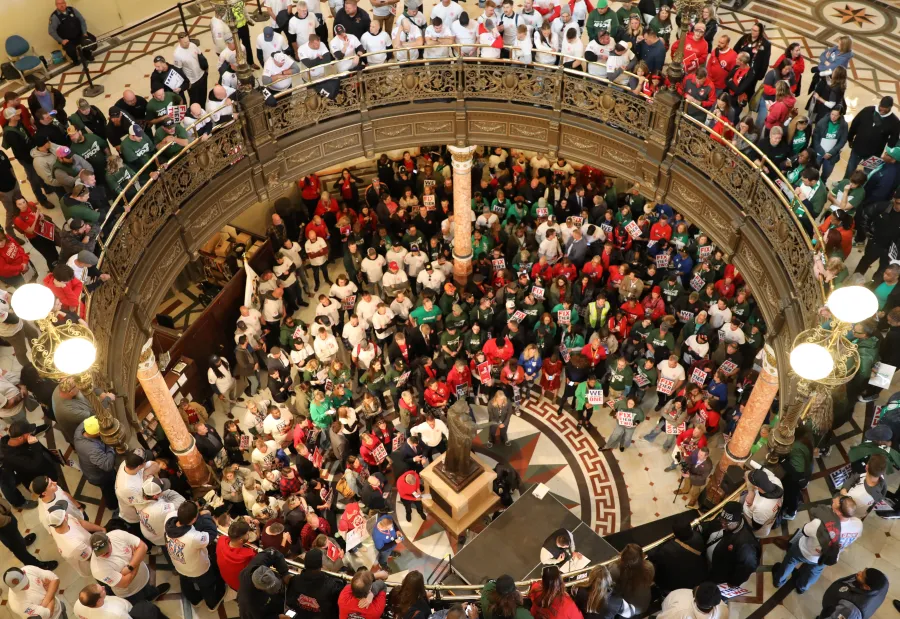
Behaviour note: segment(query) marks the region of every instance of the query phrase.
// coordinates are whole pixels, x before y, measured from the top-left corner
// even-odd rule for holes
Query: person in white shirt
[[[329,327],[338,327],[338,332],[342,328],[341,309],[341,304],[336,300],[323,294],[319,296],[319,303],[316,308],[315,313],[317,323],[324,324]],[[325,321],[320,321],[318,317],[324,317]]]
[[[378,306],[376,313],[373,315],[371,323],[379,342],[383,344],[392,336],[395,330],[393,327],[395,315],[384,302]]]
[[[286,37],[271,27],[267,26],[263,30],[257,37],[256,44],[257,59],[261,66],[265,66],[266,62],[277,52],[283,52],[287,50],[288,46]]]
[[[265,473],[275,468],[276,464],[276,453],[278,449],[278,444],[273,440],[266,440],[259,436],[256,441],[256,445],[254,449],[251,453],[251,462],[257,474],[261,479],[265,477]]]
[[[339,351],[339,347],[336,339],[332,333],[324,327],[321,327],[313,344],[316,355],[322,365],[329,364],[332,362]]]
[[[210,31],[213,41],[215,52],[219,56],[226,48],[226,40],[232,38],[232,34],[230,29],[226,22],[221,18],[225,16],[225,11],[224,7],[216,6],[214,15],[210,21]]]
[[[534,32],[540,28],[544,21],[544,16],[539,12],[534,9],[534,0],[524,0],[523,4],[523,8],[520,14],[520,22],[525,25],[526,25],[528,38],[531,39]]]
[[[587,70],[589,74],[596,76],[605,78],[607,75],[607,63],[614,50],[616,43],[610,36],[607,30],[601,29],[598,33],[597,38],[589,42],[584,51],[584,58],[588,61]]]
[[[213,86],[212,95],[207,101],[205,110],[211,117],[216,124],[227,122],[234,118],[234,112],[233,103],[230,95],[235,92],[235,88],[223,84]]]
[[[331,52],[335,59],[339,61],[337,67],[337,72],[345,72],[354,70],[360,67],[360,60],[358,56],[363,50],[362,46],[359,40],[356,36],[347,33],[343,25],[339,24],[335,26],[335,36],[331,41],[329,45]]]
[[[468,13],[464,11],[460,15],[459,19],[451,25],[450,30],[454,37],[456,42],[461,45],[469,45],[475,43],[478,34],[479,24],[470,20]],[[460,48],[462,55],[469,57],[475,56],[477,48],[470,46]]]
[[[216,356],[212,356],[207,375],[208,381],[217,395],[213,403],[233,402],[237,399],[236,388],[237,384],[230,370],[230,365],[226,359]],[[279,288],[274,291],[283,294],[283,288]],[[266,321],[270,323],[273,321]]]
[[[855,500],[851,496],[836,495],[829,505],[817,505],[809,509],[810,521],[795,532],[790,545],[781,563],[777,563],[772,575],[773,582],[778,589],[785,584],[795,569],[799,567],[795,581],[798,593],[804,593],[818,578],[827,566],[820,560],[824,553],[838,552],[837,559],[841,553],[861,536],[863,529],[863,522],[854,515],[856,510]],[[839,547],[833,548],[836,540]]]
[[[59,577],[52,572],[38,567],[30,566],[8,568],[4,574],[4,582],[9,588],[8,600],[10,611],[24,617],[39,617],[43,619],[58,619],[65,616],[64,601],[58,594],[60,583]]]
[[[280,31],[276,18],[281,11],[287,10],[290,5],[290,0],[264,0],[264,5],[270,18],[270,22],[267,28],[271,28]]]
[[[353,349],[361,342],[366,339],[367,324],[360,319],[358,315],[353,314],[345,325],[342,331],[342,337],[346,344],[348,349]]]
[[[271,90],[280,91],[289,89],[292,85],[292,76],[300,72],[299,65],[291,59],[284,52],[278,51],[273,54],[265,62],[262,75],[262,81],[263,85]]]
[[[319,238],[315,231],[311,230],[308,234],[308,239],[305,244],[305,248],[313,274],[315,290],[318,290],[320,283],[320,273],[325,281],[329,284],[333,284],[327,271],[327,266],[329,251],[328,245],[325,239]]]
[[[607,62],[607,79],[620,83],[627,84],[630,78],[626,75],[622,74],[626,69],[634,56],[627,45],[622,43],[617,43],[614,47],[613,51],[609,56]]]
[[[535,50],[534,58],[536,63],[548,65],[556,65],[558,57],[550,52],[558,52],[560,46],[559,39],[559,35],[553,31],[550,23],[544,22],[539,28],[535,30],[533,37],[534,50]],[[549,168],[549,161],[546,167]]]
[[[212,121],[209,117],[203,118],[205,114],[202,106],[198,103],[192,103],[188,109],[188,112],[182,120],[182,126],[189,135],[192,140],[198,138],[204,141],[208,139],[211,134],[212,126]]]
[[[49,529],[48,515],[50,510],[61,503],[65,505],[69,514],[78,519],[85,519],[86,517],[79,504],[72,496],[60,487],[57,482],[46,476],[42,475],[33,479],[31,487],[32,491],[38,498],[38,514],[40,523]]]
[[[382,30],[382,21],[376,19],[372,19],[368,32],[364,33],[360,41],[366,53],[371,54],[365,58],[367,65],[377,65],[382,64],[387,61],[387,54],[382,52],[391,48],[392,44],[391,38],[388,32]],[[388,1],[386,0],[377,0],[380,1]]]
[[[358,288],[355,283],[349,281],[348,275],[342,274],[336,278],[336,283],[332,285],[329,291],[329,296],[334,298],[340,302],[342,318],[344,312],[351,313],[355,305],[357,298]]]
[[[92,578],[90,566],[91,551],[90,537],[93,532],[104,531],[103,527],[69,514],[65,504],[53,505],[48,514],[48,525],[50,533],[60,555],[69,564],[83,577]]]
[[[441,295],[443,284],[446,280],[446,276],[442,269],[435,268],[435,263],[428,263],[418,275],[416,280],[420,291],[427,289]]]
[[[343,0],[328,0],[328,4],[329,8],[332,18],[334,18],[336,14],[339,10],[343,8],[343,4],[344,4]]]
[[[353,348],[351,358],[354,365],[358,368],[360,372],[365,372],[369,367],[372,361],[380,355],[381,348],[369,341],[364,339]]]
[[[552,21],[551,26],[552,31],[557,34],[561,42],[566,41],[566,35],[569,29],[574,29],[579,39],[582,31],[572,18],[570,9],[567,2],[562,4],[560,14],[557,18]]]
[[[142,487],[146,503],[139,511],[142,535],[148,542],[161,547],[166,545],[165,532],[165,523],[171,518],[175,517],[178,508],[186,499],[177,492],[170,489],[168,480],[163,481],[156,477],[150,477],[144,480]]]
[[[711,328],[718,330],[722,328],[726,323],[730,323],[732,319],[732,313],[730,308],[728,308],[727,301],[724,297],[719,299],[716,303],[711,305],[709,309],[709,323]]]
[[[226,47],[223,51],[219,53],[218,64],[220,68],[227,63],[229,72],[236,73],[237,69],[236,44],[233,39],[226,39]]]
[[[488,0],[485,4],[483,13],[475,20],[479,25],[483,25],[485,21],[489,19],[493,22],[497,21],[499,13],[496,9],[496,5],[493,0]]]
[[[125,459],[120,465],[117,472],[115,484],[115,492],[119,502],[119,516],[128,523],[138,526],[140,521],[137,510],[145,504],[142,486],[144,478],[158,474],[159,464],[154,461],[146,462],[144,452],[140,447],[127,453]]]
[[[539,246],[546,238],[550,230],[554,230],[554,234],[558,235],[560,231],[560,227],[553,216],[549,216],[547,220],[538,226],[535,232],[535,239]]]
[[[382,293],[382,281],[384,273],[384,267],[386,263],[384,257],[378,255],[375,248],[370,247],[367,253],[367,257],[361,261],[361,269],[366,277],[369,287],[375,291],[380,296]]]
[[[190,83],[190,86],[186,89],[191,104],[197,103],[202,107],[206,103],[208,87],[207,82],[207,72],[201,68],[199,59],[202,53],[198,47],[190,41],[190,35],[186,32],[181,32],[173,54],[173,65],[182,70]]]
[[[500,14],[495,22],[498,30],[502,35],[502,39],[504,47],[511,47],[514,43],[517,35],[517,31],[520,20],[520,16],[514,10],[513,0],[503,0]]]
[[[218,528],[208,512],[201,513],[196,503],[188,500],[178,506],[177,517],[166,520],[165,531],[167,554],[179,575],[182,595],[192,604],[196,606],[202,599],[210,610],[214,610],[225,596],[225,584],[217,570],[212,568],[208,548],[212,534],[216,534]]]
[[[449,31],[449,24],[446,28],[441,17],[432,17],[432,23],[425,29],[425,44],[436,46],[446,44],[452,44],[454,40],[453,36]],[[450,48],[441,46],[424,50],[424,59],[440,59],[450,57]]]
[[[424,37],[422,29],[415,23],[409,19],[401,18],[397,23],[392,33],[392,39],[395,58],[400,62],[404,62],[408,60],[417,60],[419,57],[419,49],[405,49],[424,45]]]
[[[125,531],[115,530],[107,533],[97,532],[92,534],[90,540],[93,553],[90,561],[92,574],[95,579],[109,586],[115,595],[126,599],[133,604],[143,600],[152,601],[171,589],[169,583],[163,583],[157,587],[149,583],[149,570],[145,560],[148,546],[137,537]]]
[[[528,27],[521,23],[518,28],[517,36],[511,54],[511,60],[525,64],[531,64],[532,60],[532,40],[530,36]]]
[[[584,69],[584,46],[579,34],[576,29],[571,27],[566,29],[565,35],[562,39],[561,47],[560,51],[563,56],[563,63],[566,68],[579,69]]]
[[[397,244],[390,247],[385,254],[385,259],[388,264],[395,262],[403,265],[404,259],[409,252],[405,247],[399,244]]]
[[[397,262],[391,261],[388,266],[388,270],[384,275],[382,281],[382,286],[384,295],[388,301],[392,301],[396,296],[398,292],[410,292],[411,288],[407,274],[402,270]]]
[[[433,25],[435,18],[439,18],[445,27],[444,32],[448,31],[450,26],[459,19],[463,11],[461,7],[458,3],[451,0],[442,0],[431,9],[430,17]]]
[[[357,314],[363,322],[370,324],[373,316],[377,310],[378,305],[383,302],[379,296],[373,295],[369,292],[364,290],[358,303],[356,309]]]
[[[575,21],[583,29],[588,13],[588,9],[585,0],[575,0],[574,4],[570,7],[571,9],[573,21]]]
[[[410,311],[414,308],[412,301],[407,297],[405,293],[400,292],[391,304],[389,310],[396,316],[405,322],[408,320]]]
[[[435,418],[431,413],[425,414],[425,421],[420,424],[415,426],[410,429],[410,436],[420,436],[423,452],[428,461],[431,461],[432,456],[437,456],[446,451],[446,442],[449,436],[448,428],[442,420]]]
[[[499,59],[502,54],[503,40],[500,33],[492,20],[488,19],[479,28],[478,43],[483,46],[488,46],[479,48],[479,53],[482,58],[488,58]]]
[[[318,79],[325,74],[326,69],[320,65],[330,60],[331,56],[329,50],[321,41],[317,34],[313,33],[308,35],[307,42],[297,48],[297,55],[299,59],[308,69],[308,78],[306,71],[303,74],[304,79],[310,81]]]
[[[301,47],[308,43],[310,35],[315,34],[315,30],[319,25],[316,15],[310,11],[305,0],[300,0],[295,6],[295,11],[288,23],[288,31],[294,38],[293,47],[295,52]]]
[[[428,256],[417,247],[419,246],[414,246],[412,250],[405,255],[402,261],[410,278],[415,279],[422,270],[428,261]]]
[[[755,536],[759,538],[768,537],[782,504],[784,492],[782,483],[770,470],[762,468],[755,468],[745,474],[748,492],[743,503],[743,512],[745,517],[750,524]],[[759,467],[757,463],[751,462],[749,465]]]
[[[552,228],[548,228],[546,235],[546,238],[540,243],[538,251],[538,256],[544,256],[550,264],[555,264],[560,258],[562,254],[559,242],[556,235],[556,230]]]
[[[165,617],[157,606],[145,601],[134,604],[125,599],[116,596],[108,595],[103,587],[96,583],[88,585],[82,589],[73,607],[77,619],[161,619]]]
[[[661,613],[656,615],[657,619],[728,619],[729,614],[728,607],[722,599],[721,592],[716,584],[712,582],[704,582],[694,589],[678,589],[668,594],[663,601]]]
[[[263,428],[265,433],[271,435],[273,440],[280,445],[284,445],[291,440],[292,436],[293,422],[293,417],[291,413],[274,405],[270,405],[268,409],[268,414],[263,423]]]

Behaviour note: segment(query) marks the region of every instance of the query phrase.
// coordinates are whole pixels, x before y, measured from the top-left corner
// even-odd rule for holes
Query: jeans
[[[311,270],[312,268],[314,282],[315,286],[315,290],[318,290],[320,283],[320,272],[323,278],[328,284],[332,283],[328,274],[327,268],[329,264],[325,263],[321,265],[310,265]]]
[[[201,601],[205,601],[208,608],[214,609],[225,594],[225,584],[214,565],[211,565],[207,572],[198,577],[191,577],[180,575],[181,590],[184,595],[192,605],[198,605]]]
[[[627,427],[617,424],[608,441],[606,447],[610,449],[620,445],[624,449],[631,445],[633,435],[635,428],[633,427]]]
[[[762,132],[764,127],[766,118],[768,113],[768,106],[766,105],[767,101],[766,101],[765,97],[761,97],[758,104],[757,113],[756,124],[758,129]]]
[[[29,183],[36,198],[40,204],[45,205],[49,204],[45,193],[50,193],[50,190],[35,170],[33,163],[31,164],[20,161],[25,172]]]
[[[396,547],[396,543],[390,543],[385,545],[382,549],[377,549],[377,558],[378,564],[384,567],[387,567],[390,556]]]
[[[13,515],[10,521],[7,525],[0,527],[0,541],[22,564],[27,565],[37,566],[42,563],[30,553],[27,549],[25,541],[18,529],[16,517]]]
[[[658,435],[665,430],[665,425],[666,423],[664,419],[660,419],[655,428],[642,437],[645,440],[652,443]],[[663,446],[664,451],[669,451],[674,445],[677,435],[673,434],[667,434]]]
[[[125,599],[135,606],[145,601],[153,601],[160,593],[157,587],[148,583],[145,587],[135,594]]]
[[[817,156],[817,163],[821,166],[820,171],[820,178],[823,183],[830,177],[836,164],[840,159],[840,154],[832,155],[829,159],[825,159],[824,156]]]
[[[853,150],[851,150],[848,160],[847,165],[843,179],[849,179],[850,176],[855,170],[859,164],[864,158]]]
[[[22,508],[27,501],[18,488],[18,483],[14,473],[7,467],[0,467],[0,490],[5,498],[12,506]]]
[[[799,566],[796,585],[798,593],[803,593],[815,582],[827,566],[808,560],[802,553],[799,546],[799,541],[802,535],[800,531],[796,532],[789,548],[783,560],[773,571],[773,581],[776,587],[781,587],[786,583],[794,569]]]

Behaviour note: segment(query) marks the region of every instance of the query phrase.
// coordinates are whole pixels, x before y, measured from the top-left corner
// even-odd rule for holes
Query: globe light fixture
[[[54,364],[59,371],[69,375],[78,375],[87,371],[95,362],[97,352],[93,342],[83,337],[74,337],[60,342],[56,347],[53,357]]]
[[[853,324],[863,321],[875,315],[878,310],[878,299],[872,291],[862,286],[850,286],[834,290],[826,301],[826,305],[835,318],[842,322]]]
[[[22,320],[34,321],[44,319],[49,315],[53,308],[56,299],[50,289],[41,284],[30,283],[17,288],[12,296],[11,303],[14,312]]]
[[[792,369],[797,375],[806,380],[815,381],[823,379],[830,375],[834,368],[834,359],[831,353],[822,345],[815,343],[803,343],[794,347],[790,354],[790,364]]]

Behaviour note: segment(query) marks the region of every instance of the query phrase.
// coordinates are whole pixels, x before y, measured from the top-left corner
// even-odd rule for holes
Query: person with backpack
[[[718,584],[726,583],[731,587],[737,587],[746,582],[759,566],[761,555],[761,545],[743,515],[742,504],[736,501],[729,501],[722,509],[717,520],[705,523],[701,531],[706,542],[706,551],[709,562],[709,577]]]
[[[819,615],[820,619],[837,619],[841,617],[852,619],[871,619],[885,600],[890,584],[885,574],[876,568],[867,568],[843,578],[837,579],[829,586],[822,598],[822,610]]]
[[[779,588],[785,584],[795,568],[799,567],[796,583],[797,593],[803,593],[812,586],[827,566],[834,565],[838,562],[841,551],[849,546],[861,536],[863,527],[861,520],[854,516],[856,509],[856,501],[850,496],[837,495],[828,506],[815,506],[810,509],[810,522],[795,532],[782,562],[776,563],[773,567],[772,576],[775,587]]]

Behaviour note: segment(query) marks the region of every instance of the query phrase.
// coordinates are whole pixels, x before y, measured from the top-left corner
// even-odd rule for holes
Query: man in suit
[[[404,472],[412,470],[420,473],[428,461],[419,444],[420,440],[418,436],[410,435],[402,446],[397,450],[395,458],[395,464],[401,465],[402,470],[397,471],[398,478]]]
[[[565,247],[565,256],[581,271],[587,259],[589,249],[587,241],[584,239],[580,228],[576,228]]]
[[[591,209],[592,203],[587,199],[585,189],[584,187],[579,185],[575,190],[575,194],[572,200],[572,205],[574,208],[576,215],[580,216],[582,211],[585,209]]]
[[[437,347],[437,337],[433,332],[431,326],[427,324],[422,324],[417,327],[410,329],[406,337],[408,343],[410,348],[410,357],[414,359],[422,357],[432,357]]]

